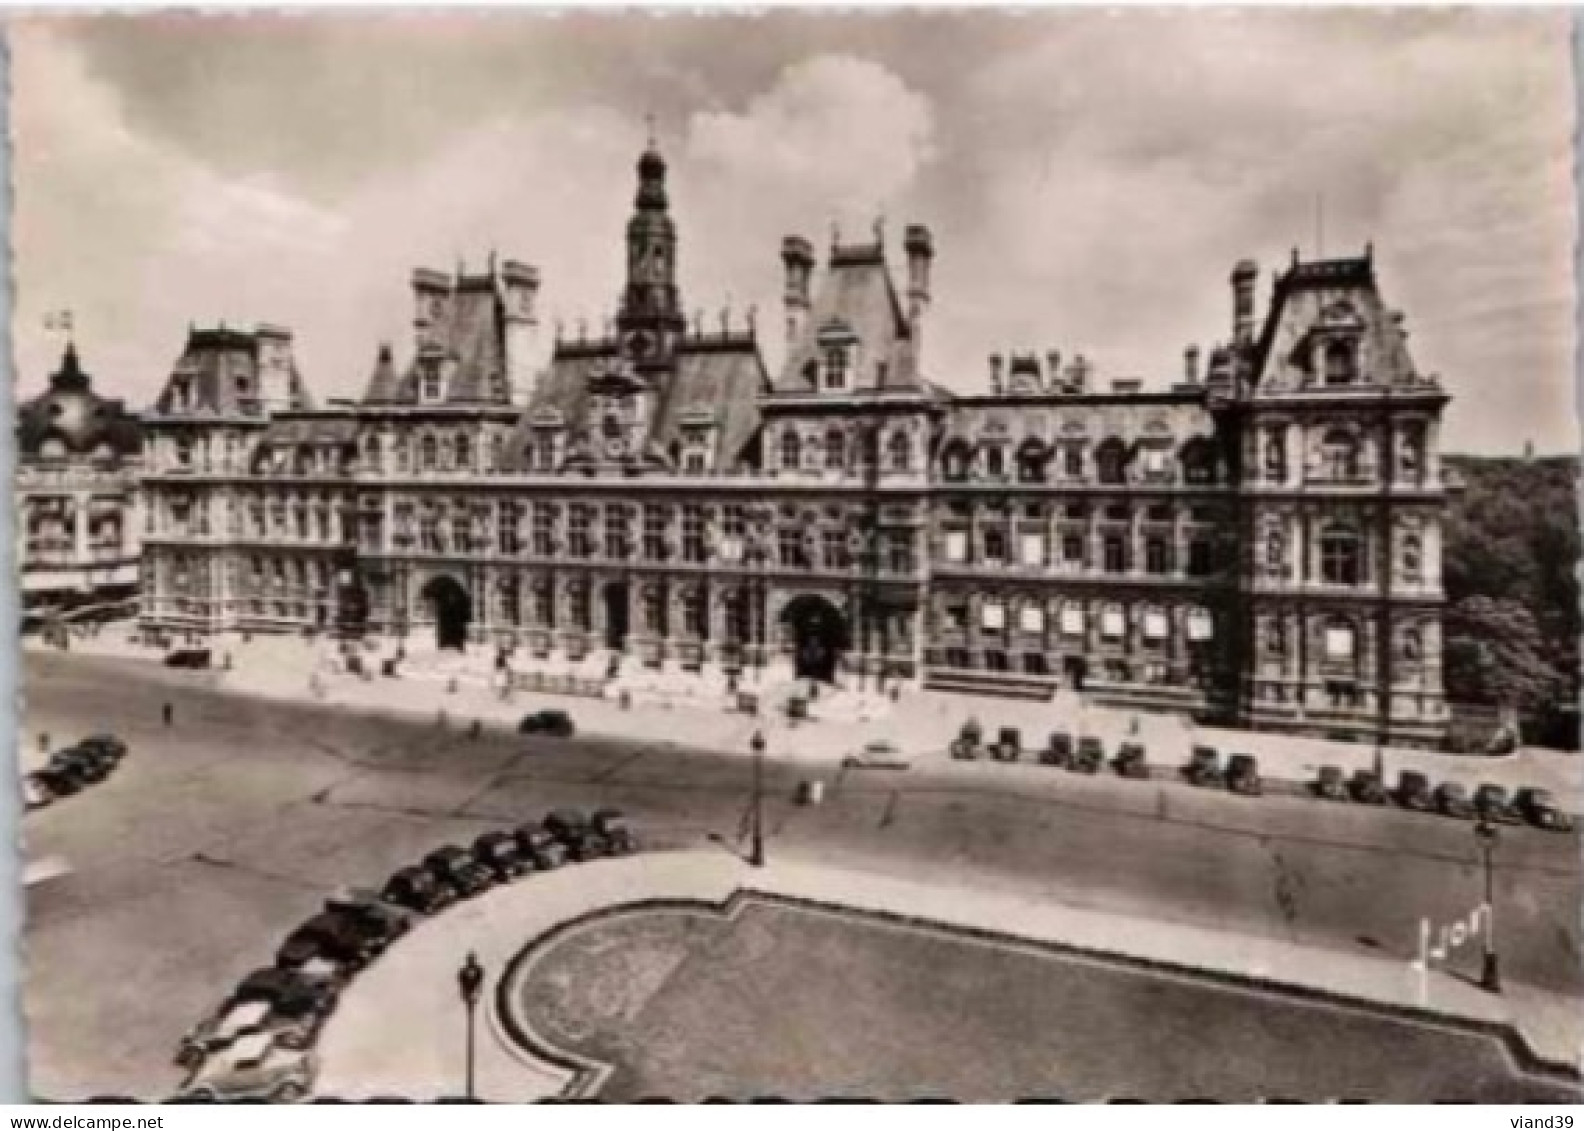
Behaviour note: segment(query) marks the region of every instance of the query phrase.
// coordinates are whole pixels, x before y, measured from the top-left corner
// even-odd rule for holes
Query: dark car
[[[212,652],[207,649],[179,649],[167,654],[164,660],[165,665],[172,668],[195,669],[208,669],[212,663]]]
[[[557,709],[546,709],[526,716],[520,721],[518,729],[520,734],[535,734],[561,738],[571,738],[576,731],[572,718],[566,711]]]
[[[531,869],[531,862],[525,858],[515,836],[508,832],[492,831],[480,835],[473,844],[473,856],[480,864],[489,869],[497,882],[507,882],[524,874]]]
[[[593,816],[592,825],[595,832],[603,839],[608,851],[612,855],[626,855],[637,851],[638,841],[629,821],[621,811],[613,808],[605,808],[596,811]]]
[[[1459,783],[1449,782],[1439,785],[1435,792],[1435,802],[1437,810],[1443,815],[1459,819],[1474,819],[1476,811],[1465,787]]]
[[[1119,746],[1115,760],[1115,767],[1118,774],[1124,777],[1144,780],[1150,776],[1145,747],[1141,744],[1127,741]]]
[[[365,965],[383,949],[383,944],[363,923],[349,916],[334,912],[321,912],[308,920],[291,933],[279,948],[276,958],[277,965],[287,969],[298,968],[316,958],[323,958],[345,969],[356,970]]]
[[[339,986],[332,980],[308,976],[301,971],[274,967],[255,970],[241,982],[228,1001],[232,1005],[250,1002],[267,1003],[273,1011],[285,1017],[326,1016],[333,1010],[339,998]]]
[[[76,746],[80,749],[87,750],[116,762],[120,761],[129,750],[127,744],[116,736],[108,734],[95,734],[81,740]]]
[[[1550,791],[1533,787],[1523,787],[1516,793],[1514,807],[1523,818],[1536,827],[1556,831],[1570,831],[1573,826],[1572,818],[1558,806]]]
[[[534,869],[542,871],[556,869],[567,861],[567,848],[554,835],[538,824],[528,823],[516,829],[514,835],[524,859],[531,862]]]
[[[1428,778],[1425,774],[1415,771],[1404,771],[1399,776],[1395,796],[1397,803],[1402,807],[1413,811],[1424,812],[1432,811],[1435,807],[1434,800]]]
[[[97,783],[106,779],[114,768],[114,761],[108,757],[73,747],[51,754],[47,768],[76,776],[83,783]]]
[[[456,894],[449,886],[438,881],[429,870],[419,867],[406,867],[392,875],[382,890],[381,899],[423,914],[431,914],[443,910],[456,901]]]
[[[1479,786],[1474,795],[1474,805],[1479,815],[1491,821],[1506,824],[1518,824],[1523,821],[1511,800],[1506,789],[1498,785],[1486,783]]]
[[[75,768],[62,768],[54,763],[32,773],[31,778],[52,798],[65,797],[76,793],[83,788],[86,783]]]
[[[1384,785],[1379,776],[1372,771],[1366,770],[1357,770],[1348,784],[1348,791],[1353,800],[1358,803],[1373,805],[1385,805],[1389,799]]]
[[[1079,737],[1074,757],[1069,767],[1074,772],[1094,774],[1098,772],[1104,761],[1104,746],[1099,738],[1091,736]]]
[[[1339,801],[1346,801],[1348,797],[1348,790],[1342,767],[1327,765],[1320,768],[1312,788],[1315,795],[1321,799]]]
[[[997,740],[991,749],[991,754],[994,759],[1000,761],[1017,761],[1021,752],[1021,737],[1019,729],[1012,727],[1002,727],[999,731]]]
[[[1231,792],[1246,796],[1260,796],[1263,792],[1263,784],[1259,773],[1257,759],[1250,754],[1239,753],[1230,756],[1227,763],[1225,777],[1227,787]]]
[[[1218,752],[1215,748],[1206,746],[1193,746],[1190,755],[1190,760],[1183,772],[1188,781],[1197,786],[1216,787],[1222,785],[1223,779]]]
[[[1074,743],[1072,735],[1066,732],[1057,731],[1051,734],[1045,749],[1040,752],[1039,760],[1042,764],[1064,766],[1069,765],[1074,755]]]
[[[545,819],[543,827],[565,846],[571,859],[581,862],[597,858],[606,854],[607,846],[586,815],[576,809],[564,809],[551,812]]]
[[[324,906],[326,911],[333,912],[352,918],[364,926],[365,931],[383,947],[408,932],[420,917],[412,910],[387,901],[374,891],[356,888],[341,888],[327,898]]]
[[[951,741],[950,752],[953,759],[960,760],[975,760],[979,757],[980,749],[978,744],[960,736]]]
[[[444,885],[450,888],[461,898],[471,898],[487,890],[495,882],[490,870],[475,860],[471,853],[457,845],[447,845],[433,851],[423,858],[422,866]]]

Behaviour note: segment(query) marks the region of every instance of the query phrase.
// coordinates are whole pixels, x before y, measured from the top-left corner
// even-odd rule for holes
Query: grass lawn
[[[525,960],[508,989],[518,1022],[546,1044],[611,1066],[599,1096],[613,1102],[663,1094],[677,1100],[768,1095],[799,1099],[842,1094],[894,1100],[928,1094],[984,1103],[1039,1096],[1089,1102],[1115,1096],[1151,1100],[1365,1099],[1382,1102],[1578,1102],[1578,1092],[1563,1083],[1524,1076],[1497,1041],[1454,1025],[1420,1025],[1366,1009],[1338,1008],[1028,947],[754,897],[730,918],[704,909],[613,912],[551,939]]]

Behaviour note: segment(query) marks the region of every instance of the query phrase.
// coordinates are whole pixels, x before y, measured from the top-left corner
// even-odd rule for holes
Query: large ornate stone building
[[[1434,741],[1446,725],[1439,667],[1439,530],[1444,502],[1436,432],[1447,395],[1412,365],[1400,316],[1383,305],[1370,257],[1293,264],[1276,277],[1264,317],[1256,315],[1254,264],[1233,271],[1231,339],[1204,357],[1188,348],[1180,378],[1163,391],[1120,380],[1101,388],[1084,357],[993,356],[985,392],[953,394],[924,376],[934,244],[926,228],[906,228],[900,286],[879,230],[873,243],[832,246],[821,270],[808,240],[784,240],[786,360],[773,378],[762,362],[753,318],[711,329],[684,314],[662,157],[643,154],[619,315],[599,337],[555,335],[547,365],[534,364],[538,272],[510,261],[476,274],[414,273],[415,339],[405,364],[382,347],[361,400],[314,408],[295,369],[285,331],[195,331],[147,425],[146,623],[198,632],[322,629],[513,649],[518,657],[717,670],[761,667],[818,678],[920,680],[936,686],[1045,697],[1064,684],[1106,701],[1188,711],[1269,728]]]
[[[90,376],[82,370],[74,344],[67,344],[61,365],[43,394],[17,407],[17,459],[14,490],[19,566],[25,625],[43,624],[51,615],[99,615],[123,611],[137,597],[139,548],[137,502],[140,437],[137,419],[119,402],[94,393]]]

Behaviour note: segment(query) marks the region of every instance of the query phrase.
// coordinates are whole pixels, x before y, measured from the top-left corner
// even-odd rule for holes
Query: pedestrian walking
[[[171,703],[167,702],[163,704],[162,712],[163,722],[166,727],[173,726],[173,707]]]
[[[46,733],[41,733],[39,737],[39,747],[41,753],[46,754],[49,752],[50,744],[50,736]]]

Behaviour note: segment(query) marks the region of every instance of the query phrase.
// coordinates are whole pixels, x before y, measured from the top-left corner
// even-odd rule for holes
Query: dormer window
[[[188,381],[184,378],[173,383],[172,392],[172,409],[178,412],[185,412],[190,406],[190,386]]]
[[[1327,343],[1324,348],[1323,359],[1324,382],[1326,386],[1336,387],[1355,384],[1358,378],[1356,344],[1350,341],[1336,340]]]
[[[825,464],[827,470],[840,472],[844,469],[846,461],[846,449],[845,438],[840,430],[833,428],[827,433],[825,443]]]
[[[422,371],[422,396],[424,400],[429,401],[439,400],[441,394],[441,385],[440,374],[437,366],[433,364],[424,364]]]
[[[911,458],[911,443],[906,433],[898,431],[892,434],[888,442],[888,462],[889,470],[896,473],[906,473],[910,470]]]
[[[828,390],[844,390],[848,387],[849,357],[849,346],[832,346],[825,351],[824,380],[824,388]]]
[[[795,471],[800,468],[801,460],[801,442],[796,432],[789,430],[782,434],[780,445],[781,464],[784,471]]]

